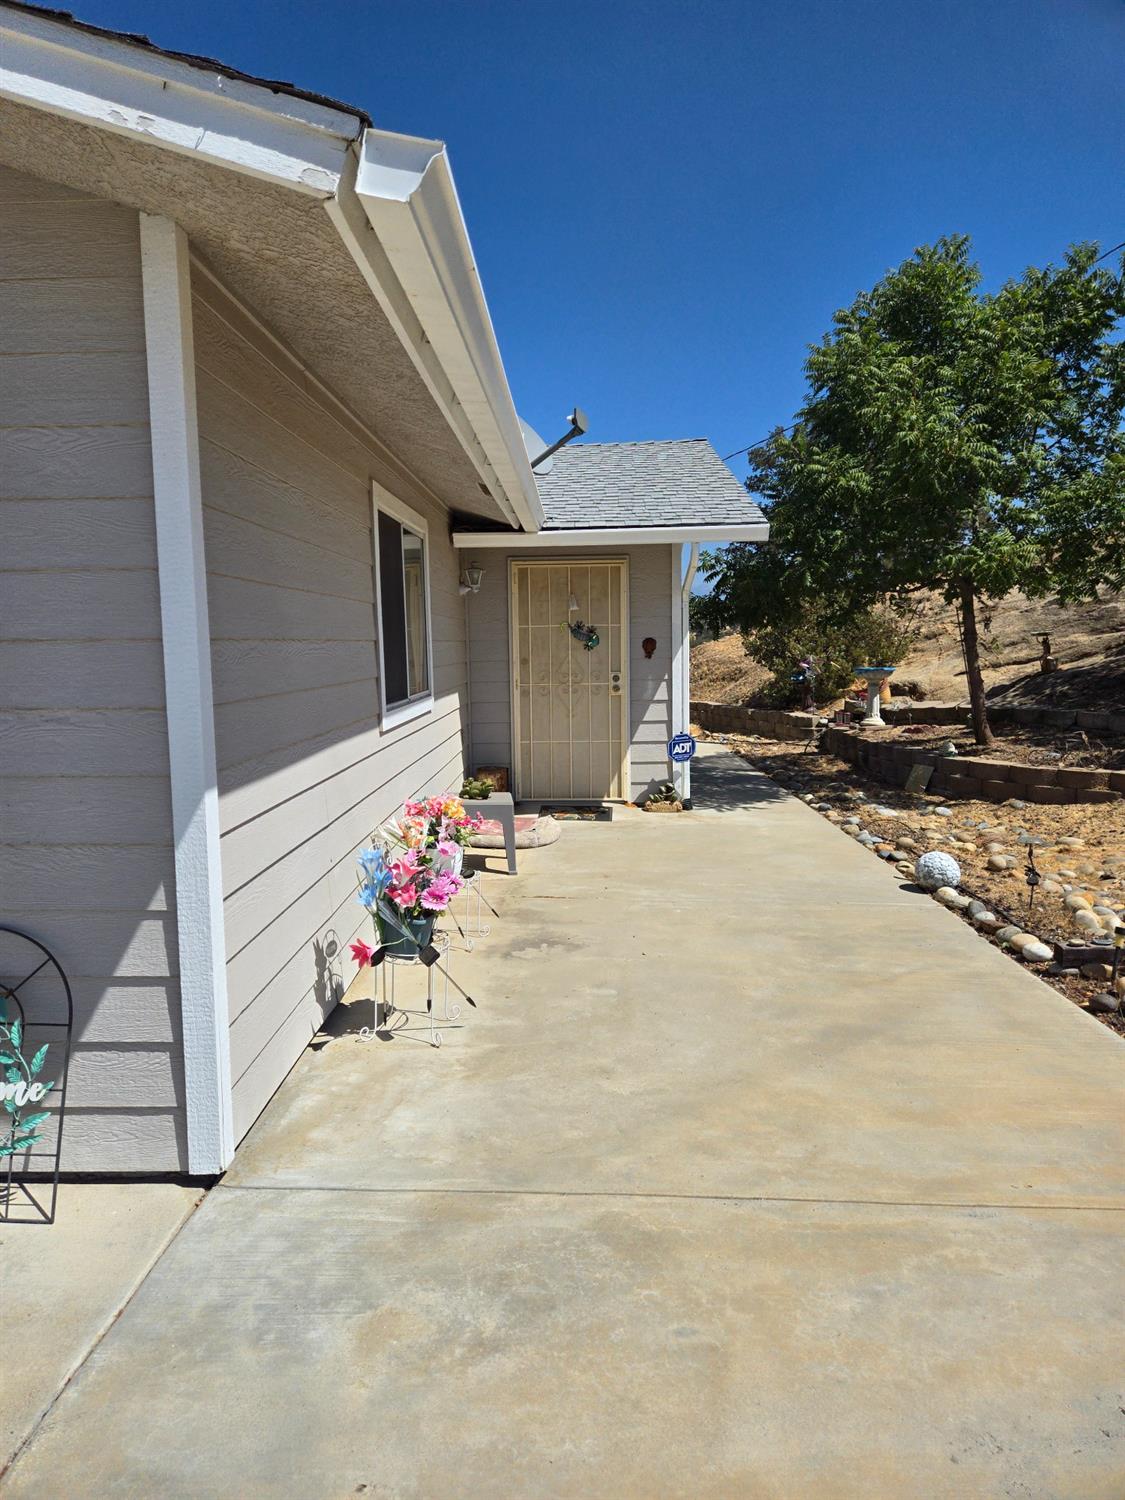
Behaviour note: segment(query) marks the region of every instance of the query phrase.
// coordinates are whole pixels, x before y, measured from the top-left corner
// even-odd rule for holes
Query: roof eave
[[[545,517],[525,447],[443,143],[367,129],[359,146],[355,193],[425,338],[449,383],[453,416],[466,450],[486,475],[488,487],[524,531],[537,532]]]
[[[336,193],[350,144],[365,128],[359,116],[214,72],[34,13],[5,6],[0,11],[0,97],[263,179],[298,192],[326,199]]]
[[[689,543],[693,542],[719,544],[736,541],[765,542],[769,537],[769,523],[764,521],[722,525],[682,525],[614,528],[576,528],[544,529],[532,534],[515,532],[454,530],[451,538],[456,549],[534,548],[602,545],[622,546]]]
[[[320,200],[489,496],[512,524],[533,532],[543,524],[543,514],[442,144],[373,130],[359,115],[177,59],[163,51],[4,4],[0,9],[0,97],[259,179]]]

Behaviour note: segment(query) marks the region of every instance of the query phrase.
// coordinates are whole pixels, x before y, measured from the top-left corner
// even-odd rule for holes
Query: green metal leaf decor
[[[0,1062],[4,1067],[4,1082],[0,1089],[4,1109],[10,1120],[7,1140],[0,1139],[0,1159],[19,1154],[31,1148],[42,1138],[42,1126],[51,1118],[51,1111],[41,1110],[26,1115],[26,1107],[39,1104],[54,1088],[54,1082],[41,1082],[39,1077],[46,1061],[49,1045],[41,1045],[29,1061],[22,1053],[23,1027],[19,1018],[9,1023],[0,1020]]]

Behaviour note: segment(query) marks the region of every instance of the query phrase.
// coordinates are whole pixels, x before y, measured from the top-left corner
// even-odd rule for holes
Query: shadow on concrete
[[[792,795],[783,787],[733,753],[698,756],[692,764],[692,810],[706,812],[748,811],[775,804]]]

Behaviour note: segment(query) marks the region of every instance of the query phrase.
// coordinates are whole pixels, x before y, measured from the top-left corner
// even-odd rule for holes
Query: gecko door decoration
[[[55,1217],[73,1020],[72,996],[67,976],[52,953],[36,939],[17,929],[0,925],[0,1191],[0,1222],[52,1223]]]
[[[585,650],[591,651],[597,648],[600,643],[600,636],[594,627],[587,625],[580,619],[564,626],[572,637],[582,645]]]

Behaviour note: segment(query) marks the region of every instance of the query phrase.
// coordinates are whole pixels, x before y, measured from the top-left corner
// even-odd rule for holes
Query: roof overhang
[[[20,8],[0,8],[0,96],[116,133],[143,137],[149,144],[180,152],[314,196],[327,197],[336,192],[350,143],[365,128],[358,116],[202,68]]]
[[[0,98],[252,178],[322,203],[332,224],[469,463],[487,503],[480,508],[527,530],[537,530],[544,518],[443,146],[374,129],[360,115],[202,65],[30,10],[5,4],[0,5]],[[52,163],[45,159],[42,173],[52,176]]]
[[[769,525],[765,521],[740,525],[718,526],[682,526],[619,528],[566,528],[540,531],[532,534],[497,531],[456,530],[451,534],[454,547],[460,549],[560,548],[597,545],[622,546],[692,543],[763,542],[769,539]]]
[[[471,456],[492,478],[492,491],[506,499],[519,526],[536,532],[545,520],[444,146],[441,142],[367,129],[359,145],[355,194],[420,328],[423,348],[431,351],[449,388],[445,399]]]

